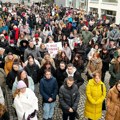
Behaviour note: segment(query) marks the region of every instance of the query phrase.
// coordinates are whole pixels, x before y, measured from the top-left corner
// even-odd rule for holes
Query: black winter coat
[[[102,69],[103,73],[105,70],[105,72],[109,70],[110,57],[109,51],[107,54],[106,52],[106,54],[101,51],[100,56],[102,60],[103,65]]]
[[[6,83],[11,90],[13,85],[13,84],[17,75],[17,71],[16,71],[12,69],[8,74],[6,79]]]
[[[55,70],[57,71],[56,72],[55,76],[57,80],[59,89],[62,85],[63,85],[65,77],[64,79],[64,76],[63,76],[66,69],[63,69],[63,70],[59,68]]]
[[[75,112],[77,109],[80,98],[80,96],[77,85],[73,84],[73,86],[69,88],[66,83],[65,84],[61,86],[59,93],[59,97],[60,105],[63,111],[64,112],[68,113],[69,112],[69,108],[72,108]]]
[[[24,68],[28,75],[29,76],[32,78],[35,84],[38,83],[39,79],[40,81],[40,76],[39,72],[40,74],[40,70],[38,66],[37,64],[36,66],[35,62],[31,67],[28,63],[27,66]]]

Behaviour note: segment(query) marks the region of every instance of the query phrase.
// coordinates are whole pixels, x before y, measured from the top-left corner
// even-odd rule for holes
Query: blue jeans
[[[43,115],[44,120],[45,119],[52,118],[54,113],[55,103],[56,102],[51,102],[53,103],[44,103],[43,106],[43,112],[44,110]]]

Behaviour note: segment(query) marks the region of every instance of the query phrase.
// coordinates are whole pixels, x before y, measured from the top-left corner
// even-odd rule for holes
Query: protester
[[[13,104],[15,108],[17,114],[18,120],[26,119],[35,120],[39,120],[37,119],[38,103],[38,99],[35,94],[31,89],[27,88],[27,86],[24,81],[20,80],[17,85],[17,88],[14,94],[14,102]]]
[[[13,85],[12,89],[12,93],[13,95],[16,89],[17,89],[17,85],[20,80],[22,80],[26,83],[27,87],[31,89],[33,92],[34,90],[34,84],[33,79],[29,76],[27,74],[25,70],[19,70],[18,73],[17,77],[16,77],[14,82]]]
[[[89,118],[89,120],[96,120],[101,118],[102,114],[102,105],[104,98],[105,100],[106,92],[106,88],[104,84],[101,80],[101,78],[100,73],[95,73],[93,77],[93,79],[90,79],[86,87],[86,95],[87,97],[85,105],[85,117]]]
[[[6,83],[11,90],[13,85],[13,84],[15,80],[15,78],[16,78],[18,73],[17,73],[20,68],[19,67],[19,63],[18,62],[14,62],[12,68],[12,69],[8,74],[6,79]]]
[[[9,52],[5,58],[5,64],[4,68],[6,75],[12,70],[12,67],[14,60],[18,58],[17,56],[10,52]]]
[[[40,81],[40,94],[42,95],[43,103],[43,120],[52,120],[54,112],[56,97],[58,91],[58,87],[57,83],[56,78],[53,77],[50,70],[46,70],[44,75],[45,75]]]
[[[5,105],[5,101],[4,96],[0,85],[0,120],[10,120],[9,114]]]
[[[32,57],[29,57],[28,59],[28,63],[27,64],[24,68],[28,75],[33,79],[35,85],[36,84],[37,84],[40,78],[40,74],[39,76],[40,70],[38,65],[37,65]]]
[[[112,60],[109,68],[109,72],[111,76],[110,79],[109,83],[111,88],[113,87],[118,80],[120,80],[120,57],[118,54],[117,58]]]
[[[59,93],[59,97],[60,97],[59,99],[61,108],[63,113],[62,118],[64,120],[68,120],[69,117],[69,120],[75,120],[76,115],[77,113],[77,109],[80,98],[80,94],[78,90],[78,88],[76,84],[74,84],[74,78],[70,76],[66,78],[64,83],[61,87]]]
[[[64,78],[71,76],[74,78],[75,83],[78,87],[79,88],[84,82],[84,80],[81,75],[73,65],[73,63],[72,65],[71,63],[67,65],[67,68],[64,74]]]
[[[105,72],[109,70],[111,76],[110,81],[110,87],[114,87],[115,82],[119,80],[119,57],[120,53],[119,49],[120,41],[120,25],[116,25],[112,18],[109,15],[109,20],[106,15],[99,17],[99,16],[97,11],[91,9],[89,13],[82,9],[74,9],[71,2],[69,7],[65,7],[61,6],[59,7],[55,4],[34,3],[28,4],[18,4],[4,3],[0,2],[0,68],[4,68],[5,72],[7,75],[7,79],[8,88],[5,83],[4,87],[1,86],[4,90],[8,92],[9,96],[8,105],[9,110],[11,110],[9,100],[10,102],[12,98],[11,90],[7,89],[12,86],[14,79],[15,79],[15,90],[16,89],[18,81],[22,79],[30,89],[34,90],[34,82],[38,81],[39,79],[44,77],[44,73],[46,69],[51,70],[52,76],[56,77],[59,87],[64,83],[64,78],[71,76],[74,78],[74,82],[78,87],[81,86],[80,91],[82,87],[86,87],[86,84],[82,85],[84,81],[83,77],[84,78],[93,78],[94,73],[99,72],[102,77],[101,80],[106,82]],[[18,65],[13,65],[16,58],[19,59],[19,68],[25,68],[27,72],[31,77],[27,76],[26,72],[23,69],[23,75],[22,73],[18,79],[19,75],[15,78],[17,73]],[[6,77],[3,73],[3,69],[0,69],[0,79],[5,81]],[[35,92],[38,98],[39,96],[36,90],[38,90],[38,84],[35,84]],[[51,47],[47,49],[47,43],[51,44]],[[39,66],[40,72],[38,74],[38,69],[37,65]],[[58,46],[58,48],[54,48],[54,44]],[[73,65],[69,67],[69,63],[73,63]],[[48,87],[44,90],[49,91]],[[65,64],[61,64],[61,62],[65,62]],[[88,74],[84,74],[85,71]],[[62,45],[62,47],[57,45]],[[20,73],[18,69],[18,74]]]
[[[98,72],[101,74],[102,70],[102,61],[99,55],[99,53],[94,53],[92,59],[91,57],[91,61],[90,59],[87,65],[87,74],[88,80],[93,77],[94,74]]]
[[[105,120],[114,120],[112,119],[116,120],[119,120],[120,116],[120,105],[119,107],[120,103],[120,80],[113,86],[114,87],[110,89],[107,96],[107,101],[106,102],[107,110]]]
[[[55,76],[57,80],[58,84],[58,88],[60,88],[64,83],[64,74],[66,70],[66,66],[65,62],[61,61],[58,68],[56,69]]]

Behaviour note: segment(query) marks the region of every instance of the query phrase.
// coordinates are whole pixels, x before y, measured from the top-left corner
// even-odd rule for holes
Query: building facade
[[[88,0],[88,11],[94,10],[92,11],[98,11],[99,17],[104,16],[102,15],[106,15],[107,18],[109,19],[109,18],[114,20],[116,24],[120,24],[120,0]]]
[[[84,9],[88,9],[86,8],[87,4],[86,6],[88,0],[55,0],[55,2],[58,6],[63,5],[65,7],[70,7],[77,8],[80,9],[78,8]]]

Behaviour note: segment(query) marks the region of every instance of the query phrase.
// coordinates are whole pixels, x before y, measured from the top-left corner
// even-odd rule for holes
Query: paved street
[[[83,72],[82,76],[85,80],[84,84],[80,87],[79,92],[80,90],[80,101],[78,107],[78,112],[80,116],[80,119],[78,120],[87,120],[84,116],[84,105],[86,97],[85,94],[85,87],[87,83],[86,77],[84,73]],[[11,92],[7,87],[6,91],[7,91],[8,107],[10,114],[10,120],[17,120],[15,113],[15,111],[13,107],[12,106],[12,101],[13,103],[12,99],[12,95]],[[39,112],[38,114],[39,120],[42,120],[42,112],[43,114],[42,107],[42,99],[39,93],[39,87],[38,87],[39,85],[34,86],[36,87],[36,88],[35,92],[39,99]],[[62,120],[62,113],[58,106],[59,106],[58,101],[58,96],[57,99],[55,111],[54,118],[53,120]],[[109,82],[109,78],[110,76],[108,72],[106,75],[105,82],[105,84],[107,88],[107,90],[109,89],[108,80]],[[103,111],[103,114],[101,119],[99,120],[104,120],[105,111]]]

